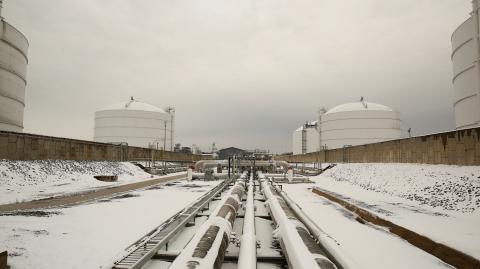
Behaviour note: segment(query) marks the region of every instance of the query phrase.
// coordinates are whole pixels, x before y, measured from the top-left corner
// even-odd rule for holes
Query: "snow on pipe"
[[[274,195],[271,190],[268,182],[263,176],[262,188],[272,215],[278,227],[275,232],[282,241],[285,248],[287,257],[289,262],[294,269],[309,268],[336,269],[336,265],[314,248],[320,247],[317,245],[307,245],[306,246],[309,234],[306,234],[305,226],[293,216],[288,216],[286,212],[282,207],[281,202],[286,206],[286,204],[281,197]]]
[[[195,163],[195,170],[200,171],[204,170],[211,167],[212,168],[217,167],[218,164],[225,165],[229,164],[228,163],[228,161],[224,160],[200,160]]]
[[[238,264],[237,268],[242,269],[252,269],[256,268],[256,240],[255,223],[254,200],[254,194],[253,173],[251,173],[249,181],[245,213],[244,218],[243,232],[241,240],[240,250],[239,255]]]
[[[228,246],[233,224],[236,217],[237,211],[241,204],[242,197],[245,191],[245,181],[240,181],[234,185],[211,214],[210,218],[206,222],[202,224],[198,231],[181,253],[174,261],[169,268],[172,269],[180,268],[211,269],[220,269],[222,265],[225,253]]]
[[[290,166],[288,162],[284,161],[276,161],[276,165],[279,166],[283,167],[286,171]]]
[[[190,181],[193,179],[193,170],[190,168],[188,168],[187,171],[187,180]]]
[[[287,177],[289,182],[292,182],[293,180],[293,169],[291,168],[290,167],[287,171]]]
[[[362,268],[353,259],[338,246],[337,242],[315,224],[313,220],[310,219],[303,211],[285,192],[274,186],[275,189],[285,201],[295,214],[298,218],[307,228],[310,232],[316,239],[327,251],[343,269]]]
[[[266,177],[276,179],[284,179],[287,177],[283,174],[264,174]],[[293,175],[292,180],[305,180],[310,178],[303,176],[302,176],[294,176]]]

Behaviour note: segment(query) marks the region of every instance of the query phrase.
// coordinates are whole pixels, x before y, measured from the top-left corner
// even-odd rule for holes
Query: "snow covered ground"
[[[351,260],[358,265],[354,268],[361,269],[382,269],[386,268],[393,269],[418,268],[426,269],[443,268],[452,268],[435,257],[411,245],[402,239],[383,230],[373,226],[360,224],[350,212],[307,190],[307,184],[300,184],[290,185],[284,184],[283,188],[287,193],[309,216],[317,225],[329,235],[333,237],[343,251],[349,255]]]
[[[9,253],[9,262],[13,269],[24,268],[46,268],[51,269],[62,268],[108,268],[117,256],[118,258],[128,246],[202,195],[220,182],[191,182],[179,181],[121,195],[115,198],[101,200],[77,206],[29,212],[15,215],[6,215],[0,216],[0,249],[7,249]]]
[[[341,198],[359,206],[397,224],[405,227],[480,259],[480,209],[480,166],[423,165],[419,164],[339,164],[339,165],[312,179],[317,186],[332,193]],[[408,259],[401,261],[397,257],[407,257],[406,250],[399,242],[407,243],[396,236],[396,240],[382,240],[381,237],[388,238],[393,237],[381,229],[360,224],[351,218],[351,214],[340,206],[310,192],[311,184],[286,185],[285,190],[301,207],[317,221],[319,226],[328,232],[343,245],[364,264],[376,268],[400,268],[390,262],[395,261],[407,268],[429,268],[424,266],[412,266],[406,263]],[[389,257],[386,249],[393,249],[402,255]],[[365,249],[371,249],[375,256],[369,255],[364,256]],[[378,236],[365,236],[376,232]],[[364,257],[372,257],[367,261]]]
[[[320,178],[327,178],[332,179],[337,182],[345,182],[363,189],[386,194],[390,196],[400,197],[441,210],[465,212],[472,212],[480,208],[480,166],[427,165],[417,164],[339,164],[334,168],[326,171]]]
[[[145,172],[137,166],[127,162],[107,162],[44,160],[38,161],[22,161],[0,160],[0,204],[15,203],[78,192],[92,190],[99,188],[136,182],[144,180],[152,179],[151,175]],[[106,182],[98,181],[93,177],[97,175],[118,175],[118,182]]]

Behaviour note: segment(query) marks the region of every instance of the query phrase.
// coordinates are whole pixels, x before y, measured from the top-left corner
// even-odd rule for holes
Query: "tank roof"
[[[337,106],[327,111],[326,114],[342,112],[357,111],[394,111],[393,109],[384,105],[368,102],[351,102],[353,103],[348,103]]]
[[[299,131],[310,128],[315,128],[317,126],[317,122],[319,121],[313,121],[309,122],[306,122],[306,124],[304,124],[295,130],[295,131]]]
[[[116,103],[105,107],[99,110],[99,111],[108,110],[128,110],[145,111],[161,113],[166,113],[164,110],[153,105],[137,101],[132,99],[132,100]]]

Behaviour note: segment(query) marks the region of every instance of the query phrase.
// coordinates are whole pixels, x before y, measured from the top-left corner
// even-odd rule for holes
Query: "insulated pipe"
[[[264,176],[268,178],[279,179],[288,179],[286,174],[264,174]],[[309,180],[309,177],[303,176],[293,176],[292,178],[293,182],[295,180]]]
[[[338,268],[325,256],[317,253],[312,253],[306,245],[299,233],[299,229],[303,228],[297,220],[297,223],[289,218],[280,204],[279,200],[283,198],[273,195],[268,181],[264,179],[261,184],[271,213],[278,226],[278,233],[284,245],[289,262],[294,269],[312,268],[324,268],[334,269]]]
[[[289,166],[290,166],[288,162],[284,161],[276,161],[276,166],[280,166],[284,168],[286,169],[284,170],[288,170]]]
[[[195,163],[195,170],[204,170],[207,168],[211,167],[215,167],[219,164],[226,165],[228,164],[228,161],[224,160],[200,160]]]
[[[255,219],[254,206],[253,173],[251,173],[250,176],[247,197],[246,204],[246,208],[244,218],[243,232],[241,241],[239,256],[237,269],[255,269],[257,261],[256,260],[256,242]]]
[[[169,267],[171,269],[183,269],[187,268],[204,269],[220,269],[222,265],[225,253],[229,243],[233,224],[236,217],[237,211],[241,204],[241,201],[245,191],[245,181],[240,181],[234,185],[211,214],[210,218],[204,223],[201,226],[197,232],[180,254]]]
[[[344,269],[348,269],[361,268],[360,265],[353,261],[351,257],[340,248],[333,238],[332,238],[317,226],[303,211],[285,192],[274,186],[275,189],[285,201],[286,203],[292,210],[298,218],[307,228],[321,245],[325,248],[335,261]]]
[[[291,168],[289,168],[287,172],[287,178],[290,183],[293,181],[293,169]]]

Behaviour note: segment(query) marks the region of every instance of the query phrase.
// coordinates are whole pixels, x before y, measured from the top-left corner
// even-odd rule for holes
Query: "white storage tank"
[[[308,122],[303,125],[297,129],[293,133],[293,154],[303,154],[318,151],[319,149],[319,136],[318,125],[316,121]]]
[[[25,101],[26,73],[27,65],[28,61],[27,54],[29,44],[25,36],[15,28],[6,22],[0,14],[0,103],[0,130],[19,132],[23,132],[23,124]],[[1,11],[1,0],[0,1],[0,13]]]
[[[473,22],[478,21],[478,10],[479,0],[474,0],[473,3],[474,12],[471,13],[471,17],[462,23],[453,33],[451,38],[452,48],[452,53],[451,58],[453,66],[453,77],[452,81],[454,90],[454,106],[456,129],[462,129],[467,128],[480,127],[480,64],[475,60],[479,58],[480,46],[478,41],[479,33],[479,26]]]
[[[388,140],[392,140],[402,138],[400,114],[392,109],[386,106],[374,103],[367,102],[362,99],[360,102],[349,103],[340,105],[329,110],[320,116],[320,128],[321,134],[320,143],[324,148],[329,149],[341,148],[347,146],[352,146],[380,142]]]
[[[135,100],[132,96],[131,100],[110,105],[95,112],[95,117],[94,140],[98,142],[113,143],[128,143],[129,146],[146,147],[169,150],[173,152],[174,142],[174,132],[175,112],[174,108],[169,107],[164,110],[155,106]]]

